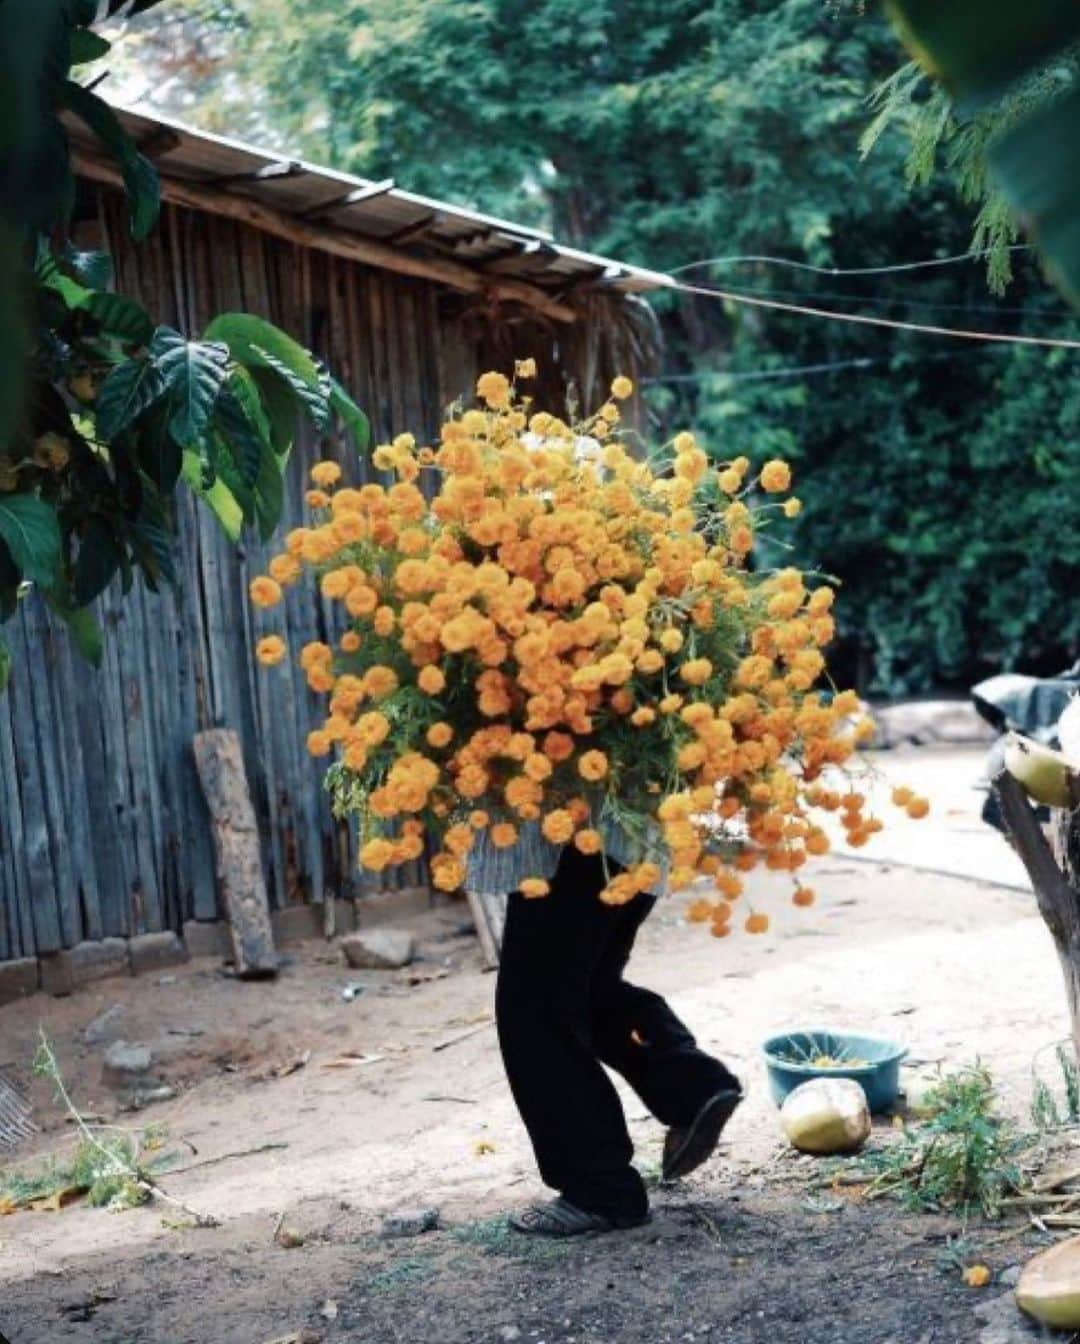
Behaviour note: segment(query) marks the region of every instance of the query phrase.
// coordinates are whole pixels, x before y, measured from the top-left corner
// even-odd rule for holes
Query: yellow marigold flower
[[[396,617],[392,608],[384,605],[377,608],[373,621],[374,632],[381,637],[386,637],[392,633],[396,624]]]
[[[537,371],[536,360],[532,357],[515,361],[515,377],[528,379],[535,378]]]
[[[492,844],[497,848],[509,848],[516,843],[518,836],[517,827],[511,822],[500,822],[491,827],[489,833]]]
[[[454,731],[450,724],[443,722],[434,723],[427,731],[426,736],[427,743],[437,749],[447,746],[454,736]]]
[[[582,778],[592,783],[605,777],[608,772],[608,760],[605,754],[598,750],[590,750],[583,754],[578,763],[578,771]]]
[[[310,472],[311,479],[316,486],[326,490],[332,487],[341,479],[341,468],[336,462],[325,460],[314,465]]]
[[[268,635],[258,641],[256,652],[258,661],[264,665],[271,666],[279,664],[285,657],[287,653],[287,647],[284,640],[279,635]]]
[[[577,832],[573,841],[576,848],[582,853],[588,855],[599,853],[602,848],[602,837],[596,829],[587,828]]]
[[[489,825],[490,819],[488,813],[481,809],[476,809],[471,812],[469,816],[469,823],[474,829],[479,830],[486,829]]]
[[[771,493],[783,492],[789,488],[791,483],[791,471],[789,465],[781,459],[773,459],[766,463],[761,472],[760,479],[762,489]]]
[[[623,375],[619,375],[613,379],[610,390],[612,396],[618,400],[624,400],[630,397],[633,393],[634,389],[634,385],[631,379]]]
[[[634,726],[641,727],[647,726],[655,721],[656,713],[654,709],[648,706],[643,706],[636,709],[630,717],[630,721]]]
[[[353,653],[359,650],[362,644],[362,638],[356,631],[350,630],[344,633],[340,640],[340,648],[347,653]]]
[[[661,634],[658,642],[664,651],[670,653],[678,652],[683,647],[684,637],[680,631],[674,628],[667,628]]]
[[[252,580],[249,589],[249,596],[254,605],[263,608],[270,607],[280,602],[283,596],[281,587],[277,581],[267,576],[260,576]]]
[[[786,517],[791,518],[795,518],[801,513],[803,506],[802,501],[796,497],[791,497],[783,503],[783,511]]]
[[[546,896],[549,892],[550,888],[548,881],[540,878],[526,878],[521,881],[518,889],[525,898],[538,898]]]
[[[552,761],[557,762],[565,761],[573,754],[575,747],[574,738],[568,734],[556,731],[551,731],[545,735],[541,745],[544,755]]]
[[[320,757],[329,754],[332,744],[330,734],[324,730],[313,730],[307,735],[306,744],[309,754],[315,757]]]
[[[285,585],[296,582],[304,572],[301,564],[294,556],[287,554],[281,554],[272,558],[268,567],[270,577],[280,584]]]
[[[394,854],[394,846],[391,841],[383,837],[376,837],[366,842],[361,848],[359,857],[361,865],[372,871],[382,871],[393,862]]]
[[[504,409],[509,405],[510,395],[510,384],[505,375],[494,371],[490,371],[481,375],[477,382],[476,389],[477,395],[493,409]]]
[[[325,508],[329,506],[330,498],[324,491],[313,489],[307,491],[305,495],[305,500],[309,507],[314,508]]]
[[[741,474],[730,467],[718,473],[718,483],[721,490],[728,494],[733,495],[737,493],[741,487],[743,479]]]
[[[658,706],[661,713],[667,715],[672,714],[679,710],[683,703],[683,697],[676,693],[671,693],[661,699]]]
[[[681,679],[690,685],[698,686],[703,684],[711,677],[713,670],[712,662],[706,658],[698,658],[687,662],[681,667],[680,672]]]
[[[546,815],[541,824],[541,832],[547,840],[554,844],[564,844],[572,837],[575,828],[572,816],[566,809],[558,809]]]
[[[433,884],[438,890],[447,891],[455,891],[461,886],[465,878],[465,868],[463,862],[449,854],[442,853],[435,856],[431,861],[430,868]]]
[[[381,665],[375,665],[368,670],[364,677],[364,686],[366,693],[375,699],[383,698],[396,690],[399,683],[397,675],[391,668]]]
[[[418,685],[426,694],[437,695],[445,688],[446,682],[445,674],[436,666],[430,665],[423,668],[420,672],[417,679]]]

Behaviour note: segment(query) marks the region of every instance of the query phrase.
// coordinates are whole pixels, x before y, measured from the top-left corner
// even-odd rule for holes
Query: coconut
[[[788,1141],[800,1151],[816,1154],[830,1154],[854,1151],[861,1147],[871,1132],[871,1120],[864,1090],[855,1080],[840,1078],[816,1078],[796,1087],[785,1100],[781,1109],[781,1124]]]
[[[1035,1256],[1023,1269],[1015,1291],[1016,1301],[1022,1310],[1037,1320],[1051,1327],[1070,1330],[1080,1329],[1080,1236],[1075,1236]]]
[[[1072,772],[1069,763],[1061,753],[1014,732],[1009,732],[1005,737],[1004,760],[1006,769],[1021,785],[1032,800],[1054,808],[1070,808],[1073,804]]]

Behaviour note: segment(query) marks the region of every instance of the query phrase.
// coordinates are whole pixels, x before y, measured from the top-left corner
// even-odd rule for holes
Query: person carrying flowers
[[[772,460],[755,477],[742,456],[716,465],[688,433],[648,460],[632,452],[616,404],[633,391],[628,379],[615,379],[610,400],[580,425],[535,409],[518,388],[536,369],[524,360],[513,379],[489,372],[478,380],[479,407],[452,411],[431,447],[402,434],[372,455],[385,480],[349,488],[333,461],[313,467],[315,526],[295,529],[250,593],[256,605],[272,608],[308,568],[345,619],[337,644],[308,643],[299,658],[311,689],[329,696],[328,717],[307,738],[313,756],[336,756],[326,778],[337,813],[357,818],[361,864],[375,872],[435,850],[428,864],[437,889],[511,893],[497,994],[499,1035],[512,1091],[532,1140],[542,1177],[559,1195],[514,1219],[522,1232],[559,1236],[635,1225],[647,1218],[647,1203],[616,1092],[603,1068],[619,1071],[666,1127],[664,1175],[683,1176],[709,1157],[742,1094],[734,1075],[704,1052],[662,999],[622,978],[636,932],[663,890],[696,887],[687,915],[721,939],[731,934],[746,875],[759,866],[790,874],[795,906],[814,902],[800,869],[829,848],[828,815],[860,846],[882,825],[846,776],[858,740],[872,731],[853,692],[817,689],[833,628],[833,589],[792,568],[750,570],[746,563],[759,530],[798,512],[786,464]],[[269,632],[258,646],[259,660],[272,667],[288,655],[282,636]],[[769,915],[751,907],[741,922],[749,934],[768,929]],[[907,792],[903,803],[911,816],[924,815],[926,802]]]

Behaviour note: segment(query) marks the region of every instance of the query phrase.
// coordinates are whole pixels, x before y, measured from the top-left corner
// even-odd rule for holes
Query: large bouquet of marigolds
[[[869,727],[854,692],[815,689],[825,669],[821,650],[833,637],[833,589],[792,568],[754,570],[747,566],[757,531],[798,512],[786,463],[771,460],[755,475],[744,457],[715,466],[690,433],[679,434],[663,452],[644,461],[620,426],[618,403],[633,391],[628,378],[615,378],[608,403],[577,425],[534,407],[521,390],[535,369],[525,360],[510,379],[490,372],[477,381],[479,407],[450,414],[435,446],[419,446],[408,433],[375,450],[374,463],[393,483],[349,487],[334,462],[316,464],[308,500],[317,522],[289,533],[285,550],[250,587],[254,603],[269,608],[311,568],[325,597],[342,604],[349,623],[336,648],[314,642],[298,653],[310,686],[329,696],[329,717],[307,739],[312,755],[337,754],[327,779],[337,810],[359,818],[362,864],[373,871],[419,857],[429,836],[438,847],[430,865],[435,886],[452,891],[465,881],[467,857],[481,831],[494,847],[514,845],[522,824],[538,824],[545,839],[600,853],[614,827],[636,860],[612,873],[602,899],[621,903],[655,883],[666,865],[673,889],[705,876],[711,892],[691,905],[691,916],[726,934],[745,874],[758,865],[791,873],[794,903],[808,906],[814,894],[800,879],[805,862],[830,848],[823,814],[837,813],[851,844],[861,844],[882,825],[842,772]],[[259,643],[259,660],[272,666],[288,654],[283,638],[271,633]],[[917,817],[927,803],[902,789],[893,798]],[[548,887],[539,875],[523,883],[524,893],[541,897]],[[768,927],[766,915],[752,912],[745,922],[751,933]]]

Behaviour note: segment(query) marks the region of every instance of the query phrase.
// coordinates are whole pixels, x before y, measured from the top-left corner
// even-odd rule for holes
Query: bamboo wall
[[[86,939],[180,927],[185,918],[214,918],[218,913],[210,835],[191,753],[192,735],[201,728],[224,725],[240,731],[263,842],[272,904],[360,894],[371,884],[357,874],[350,835],[332,819],[322,787],[322,767],[304,752],[303,740],[320,709],[292,663],[269,671],[258,668],[252,653],[257,636],[282,626],[281,608],[255,614],[246,599],[247,584],[274,549],[247,535],[239,551],[222,536],[210,514],[185,497],[179,503],[180,588],[154,596],[138,580],[127,598],[111,590],[96,604],[105,635],[104,665],[97,671],[82,663],[41,603],[31,598],[4,632],[12,644],[14,674],[7,696],[0,696],[0,960],[52,952]],[[475,314],[464,323],[458,301],[431,284],[378,271],[271,239],[246,225],[169,206],[153,239],[133,249],[117,197],[104,189],[93,204],[116,264],[118,289],[141,299],[157,319],[196,334],[216,312],[243,310],[265,315],[322,355],[368,413],[378,439],[405,429],[432,432],[445,405],[470,389],[479,339]],[[331,636],[328,610],[293,590],[284,607],[290,644]],[[308,439],[300,442],[289,466],[283,531],[299,523],[307,468],[328,451]],[[378,885],[416,885],[424,874],[415,866],[382,874]],[[363,478],[363,468],[349,462],[348,474]],[[348,450],[330,449],[344,463]]]

